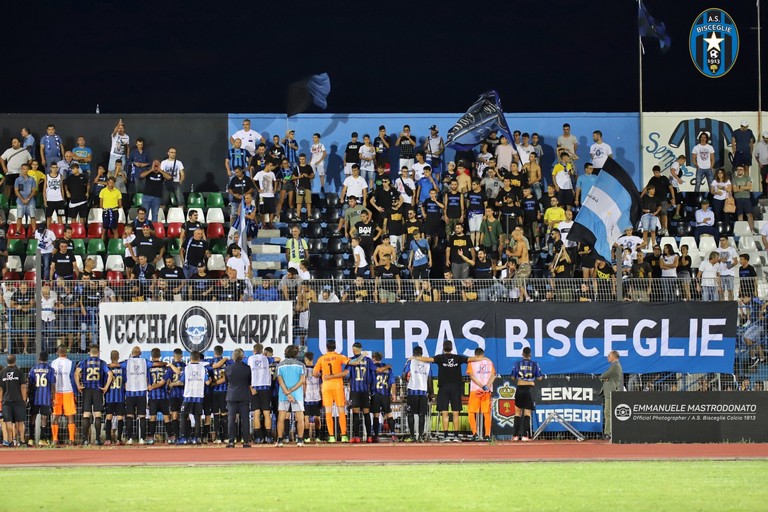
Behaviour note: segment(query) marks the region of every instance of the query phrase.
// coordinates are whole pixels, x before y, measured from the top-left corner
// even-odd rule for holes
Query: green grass
[[[612,462],[469,464],[292,466],[262,466],[258,465],[175,467],[85,467],[46,469],[0,469],[3,492],[0,510],[166,511],[181,510],[188,512],[203,510],[282,510],[429,511],[475,510],[502,511],[594,510],[632,511],[765,510],[768,506],[764,478],[768,473],[768,461],[731,461],[655,462]]]

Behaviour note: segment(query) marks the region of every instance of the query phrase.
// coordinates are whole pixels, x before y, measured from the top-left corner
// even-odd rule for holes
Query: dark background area
[[[462,2],[342,2],[270,4],[261,2],[100,2],[88,0],[75,2],[32,2],[15,4],[5,19],[0,37],[8,51],[5,78],[0,84],[0,112],[93,113],[98,102],[102,113],[225,112],[285,112],[284,95],[289,83],[316,72],[329,72],[332,83],[328,112],[462,112],[484,90],[497,89],[508,112],[638,111],[638,63],[637,2],[633,0],[552,0],[537,3],[513,1],[482,4]],[[673,48],[663,55],[655,41],[646,40],[644,111],[715,110],[757,110],[757,40],[755,0],[713,2],[701,0],[647,0],[643,2],[654,17],[666,23]],[[688,33],[697,14],[709,7],[723,7],[735,20],[742,40],[736,67],[722,79],[707,79],[694,68],[688,52]],[[768,4],[763,2],[763,26],[768,15]]]

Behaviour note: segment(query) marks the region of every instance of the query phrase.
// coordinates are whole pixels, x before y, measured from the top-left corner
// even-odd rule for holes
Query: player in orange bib
[[[344,366],[349,360],[346,356],[336,353],[336,343],[333,339],[326,342],[327,353],[319,357],[314,367],[313,376],[318,377],[322,376],[322,403],[325,410],[326,421],[329,433],[329,442],[335,442],[332,408],[335,402],[339,415],[339,424],[341,432],[341,442],[348,442],[347,433],[347,421],[345,411],[345,398],[343,377],[349,372],[343,370]]]
[[[474,440],[480,440],[481,438],[478,432],[477,425],[477,413],[483,413],[484,440],[490,441],[491,429],[491,396],[493,389],[493,383],[496,373],[493,363],[488,359],[481,360],[468,363],[467,374],[470,378],[470,388],[468,408],[468,417]],[[480,357],[484,357],[484,351],[480,348],[475,348],[475,356]]]

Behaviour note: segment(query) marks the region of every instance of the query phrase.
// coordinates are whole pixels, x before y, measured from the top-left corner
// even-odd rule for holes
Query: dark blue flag
[[[286,101],[286,109],[288,117],[306,111],[309,106],[313,105],[322,110],[327,109],[327,98],[331,90],[330,79],[327,73],[324,73],[311,76],[298,81],[290,85],[288,89]]]
[[[462,151],[472,149],[488,137],[491,131],[498,131],[506,137],[517,151],[502,109],[498,93],[492,90],[482,94],[478,99],[454,125],[448,132],[446,146]]]
[[[647,37],[657,39],[660,45],[660,49],[664,52],[668,51],[671,43],[671,39],[667,33],[664,23],[656,21],[648,12],[640,0],[638,0],[638,28],[640,37]]]

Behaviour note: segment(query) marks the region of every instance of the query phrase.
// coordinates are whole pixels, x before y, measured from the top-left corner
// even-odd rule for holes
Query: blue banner
[[[732,373],[736,342],[736,302],[637,303],[633,302],[598,303],[504,303],[498,302],[444,303],[344,304],[311,304],[308,347],[316,353],[324,353],[326,340],[336,340],[339,352],[350,355],[354,341],[362,342],[365,351],[379,351],[396,369],[402,368],[416,345],[422,346],[425,355],[441,354],[443,340],[453,341],[457,351],[470,357],[478,346],[493,360],[500,375],[508,374],[525,347],[530,347],[544,374],[601,373],[609,366],[605,358],[611,350],[618,350],[625,373],[681,372],[688,373]]]

